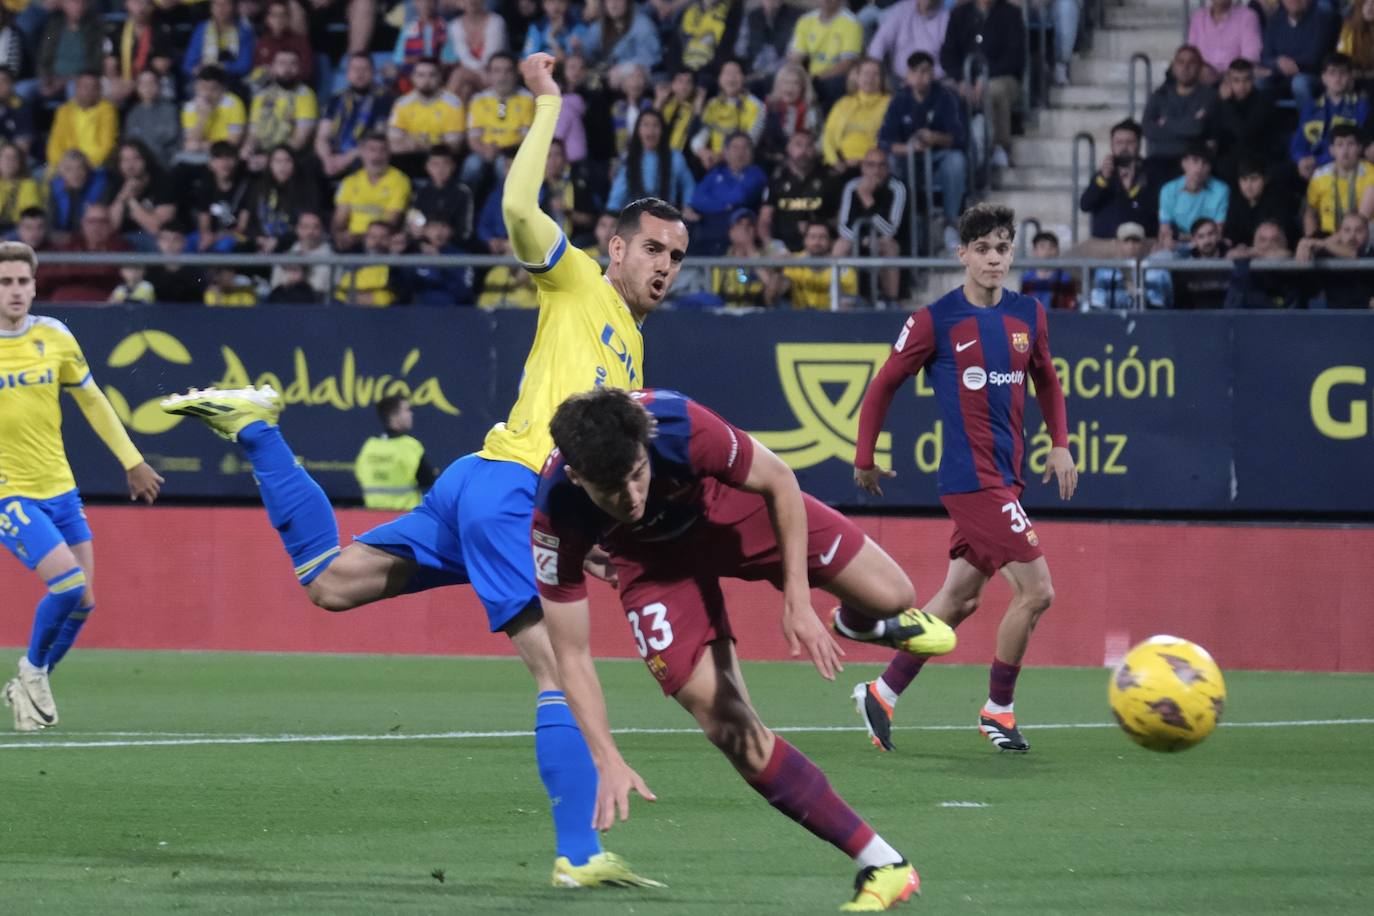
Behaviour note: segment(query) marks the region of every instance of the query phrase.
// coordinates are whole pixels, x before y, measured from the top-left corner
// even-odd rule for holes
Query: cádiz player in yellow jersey
[[[67,327],[57,319],[29,314],[35,294],[36,255],[27,244],[12,241],[0,243],[0,542],[47,584],[47,593],[37,606],[29,648],[19,662],[18,676],[4,684],[4,700],[13,709],[15,730],[32,732],[57,724],[58,716],[49,681],[50,672],[71,647],[94,606],[92,536],[67,458],[61,433],[60,390],[71,393],[89,423],[126,469],[131,499],[154,502],[163,480],[144,460],[91,375],[79,345]]]
[[[641,321],[665,299],[687,251],[688,234],[679,211],[659,199],[637,200],[622,211],[609,246],[610,264],[603,276],[596,262],[570,244],[557,223],[537,208],[538,192],[561,103],[549,54],[535,54],[520,67],[528,89],[537,96],[535,119],[508,173],[501,203],[514,253],[534,276],[541,308],[535,338],[525,364],[518,398],[506,421],[491,429],[481,451],[457,460],[440,476],[419,507],[340,548],[336,521],[325,494],[296,461],[275,422],[282,406],[272,389],[193,390],[162,402],[168,412],[202,418],[214,431],[241,444],[251,462],[266,507],[311,601],[326,610],[342,611],[399,594],[469,582],[485,606],[491,630],[506,632],[537,683],[536,757],[552,806],[557,849],[552,882],[561,887],[657,884],[634,874],[620,858],[602,851],[592,821],[598,781],[591,755],[560,690],[556,664],[537,595],[529,534],[539,470],[553,447],[548,421],[568,396],[603,385],[629,389],[643,386]],[[604,558],[588,567],[593,574],[610,575]]]

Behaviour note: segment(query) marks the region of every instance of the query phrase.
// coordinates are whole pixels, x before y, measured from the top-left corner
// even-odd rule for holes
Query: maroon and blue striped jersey
[[[941,494],[970,492],[993,487],[1020,486],[1025,449],[1023,418],[1027,376],[1034,380],[1037,396],[1054,446],[1067,447],[1067,423],[1063,394],[1050,354],[1046,310],[1036,299],[1004,289],[996,306],[976,307],[967,300],[962,285],[908,318],[885,365],[871,383],[862,406],[855,466],[864,469],[873,467],[874,446],[893,396],[906,379],[924,369],[940,408],[944,425],[943,448],[938,474],[938,487]]]
[[[651,476],[643,518],[635,525],[621,525],[595,505],[583,489],[569,481],[562,453],[554,449],[544,466],[535,499],[531,539],[540,594],[552,600],[571,601],[586,596],[582,562],[592,546],[601,542],[612,555],[633,550],[638,545],[671,541],[687,532],[716,505],[727,490],[734,490],[746,481],[753,459],[753,439],[718,415],[680,393],[665,389],[643,389],[631,393],[655,419],[657,429],[648,447]]]

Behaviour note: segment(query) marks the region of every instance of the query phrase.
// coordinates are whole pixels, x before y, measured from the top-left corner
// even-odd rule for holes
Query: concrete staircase
[[[1081,163],[1080,182],[1087,180],[1109,148],[1109,126],[1128,115],[1130,58],[1137,53],[1146,53],[1152,61],[1151,86],[1145,86],[1143,67],[1137,64],[1137,101],[1141,109],[1150,90],[1162,80],[1174,53],[1185,37],[1184,0],[1105,0],[1106,23],[1093,34],[1091,49],[1077,56],[1071,66],[1071,85],[1050,90],[1050,107],[1039,110],[1023,136],[1016,138],[1012,155],[1015,165],[994,176],[993,188],[985,198],[1014,208],[1019,222],[1031,218],[1060,237],[1063,250],[1070,249],[1071,221],[1077,217],[1077,194],[1072,187],[1071,169],[1073,136],[1083,131],[1094,136],[1097,161]],[[926,291],[946,290],[959,282],[959,272],[929,271],[924,276]],[[1087,237],[1086,217],[1080,221],[1080,240]]]

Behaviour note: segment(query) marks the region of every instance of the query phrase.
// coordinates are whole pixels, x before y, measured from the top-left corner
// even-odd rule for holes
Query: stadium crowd
[[[1187,43],[1177,49],[1164,82],[1150,95],[1140,121],[1123,120],[1111,128],[1110,148],[1080,199],[1081,210],[1090,215],[1092,237],[1121,257],[1145,260],[1138,284],[1120,270],[1096,270],[1087,297],[1089,308],[1120,308],[1140,303],[1152,308],[1369,308],[1374,306],[1374,272],[1251,271],[1253,259],[1305,262],[1372,257],[1369,222],[1374,216],[1374,133],[1369,94],[1374,88],[1374,0],[1357,0],[1342,12],[1328,0],[1254,0],[1247,7],[1232,0],[1212,0],[1191,13]],[[1230,269],[1175,272],[1148,267],[1178,259],[1224,259],[1232,261]]]
[[[660,196],[684,210],[695,255],[894,255],[911,250],[913,227],[937,226],[923,249],[953,251],[973,169],[1010,165],[1028,44],[1026,22],[1053,31],[1051,80],[1067,83],[1082,0],[1032,0],[1029,20],[1010,0],[819,0],[811,10],[772,0],[400,0],[5,0],[0,10],[0,230],[43,251],[509,254],[499,199],[506,167],[533,119],[533,97],[521,86],[515,59],[540,50],[555,54],[564,101],[541,200],[576,244],[603,255],[617,209],[639,196]],[[1374,216],[1374,169],[1367,92],[1374,77],[1374,0],[1356,3],[1345,22],[1311,0],[1243,5],[1216,0],[1194,14],[1190,38],[1137,122],[1116,124],[1109,154],[1081,198],[1100,252],[1138,258],[1233,257],[1228,274],[1098,271],[1084,294],[1064,271],[1030,271],[1022,283],[1054,307],[1300,305],[1315,294],[1298,276],[1248,271],[1248,257],[1347,258],[1367,254],[1368,230],[1347,215]],[[368,266],[342,272],[325,265],[255,270],[50,265],[40,273],[40,297],[71,301],[199,302],[223,306],[281,303],[534,305],[534,286],[524,270]],[[797,267],[685,270],[673,297],[679,305],[830,307],[831,272],[799,263]],[[844,301],[886,304],[902,297],[910,278],[890,269],[868,284],[850,270],[838,278]],[[907,179],[908,151],[929,157],[935,213],[911,219],[927,191]],[[1327,304],[1368,304],[1364,274],[1340,274],[1340,292],[1314,295]],[[1036,254],[1058,254],[1058,240],[1046,232],[1035,239]],[[985,120],[987,143],[970,142],[974,115]]]

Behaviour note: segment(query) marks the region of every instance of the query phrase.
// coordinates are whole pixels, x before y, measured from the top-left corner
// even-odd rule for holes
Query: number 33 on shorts
[[[667,616],[667,608],[662,602],[656,602],[637,610],[627,611],[627,618],[631,626],[637,649],[642,658],[647,658],[650,651],[662,652],[670,646],[673,640],[673,630]]]

